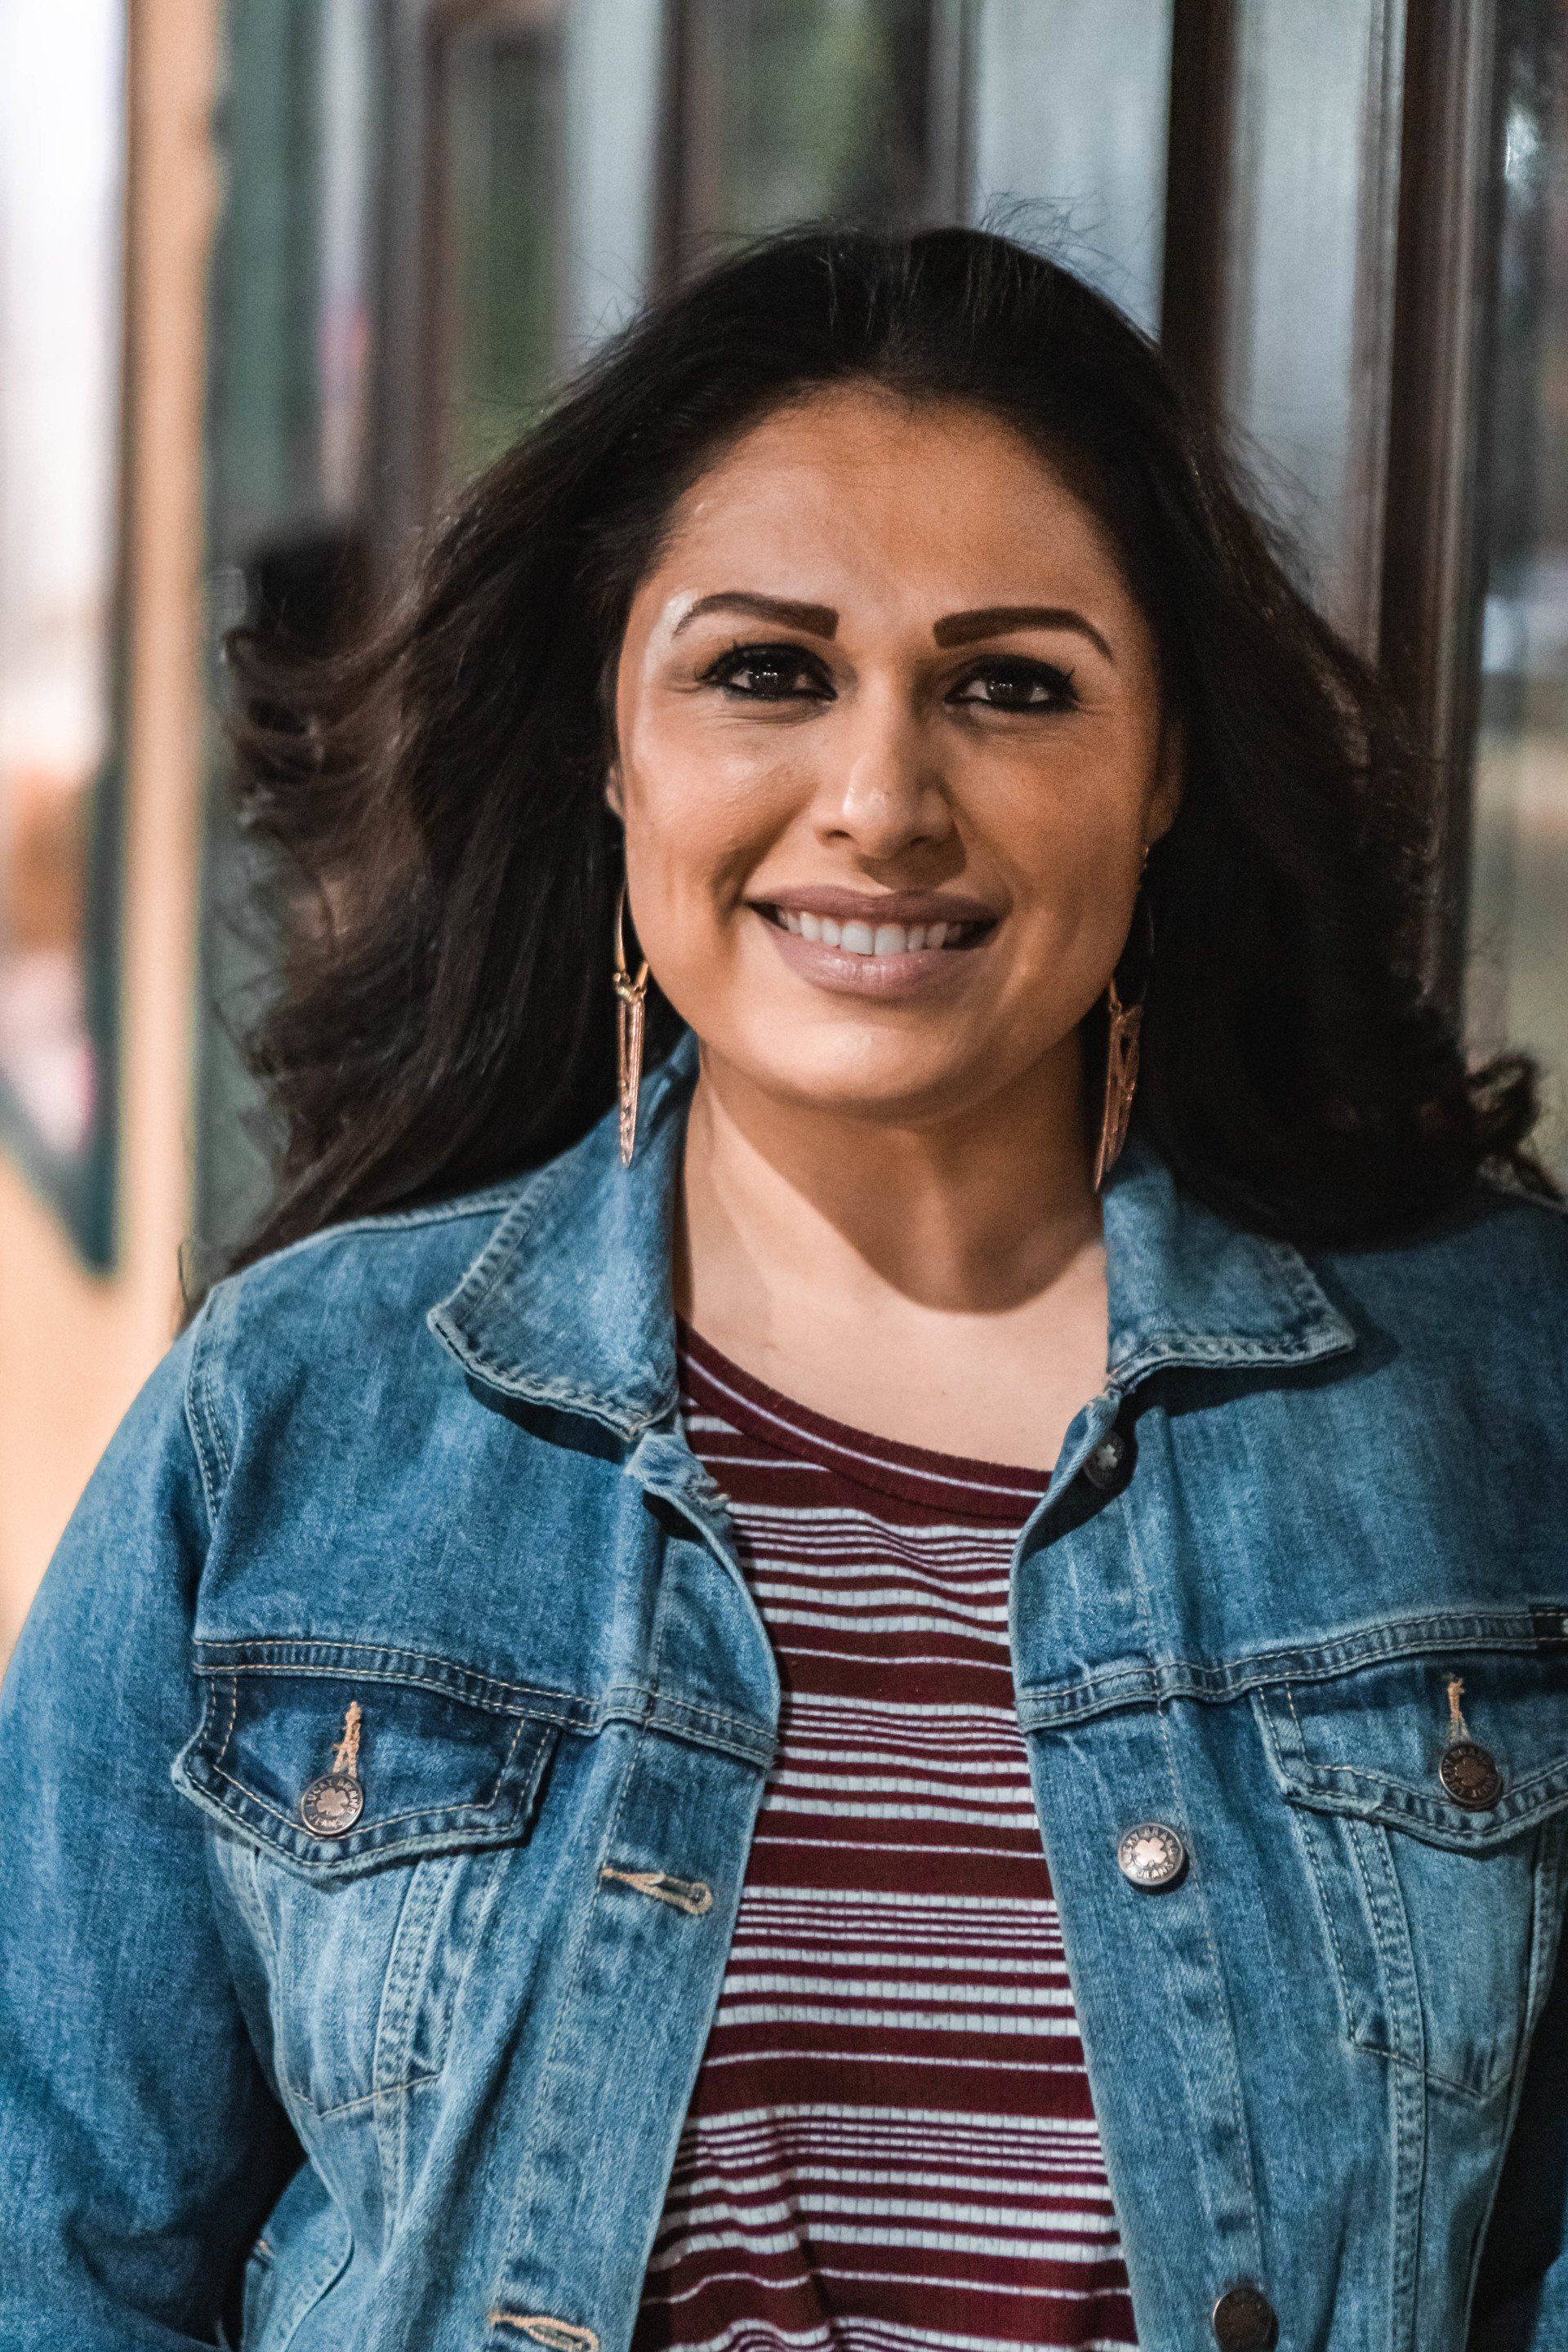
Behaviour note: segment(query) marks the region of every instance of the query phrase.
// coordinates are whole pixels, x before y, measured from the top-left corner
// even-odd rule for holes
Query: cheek
[[[756,865],[790,816],[797,796],[781,762],[767,768],[731,745],[689,725],[648,723],[638,731],[622,759],[623,812],[629,889],[640,932],[655,962],[685,960],[702,940],[710,957],[715,934]]]
[[[1117,900],[1123,872],[1136,873],[1141,862],[1152,772],[1152,751],[1128,730],[1108,727],[1066,734],[1048,750],[992,779],[986,832],[1029,896],[1047,907],[1056,902]]]

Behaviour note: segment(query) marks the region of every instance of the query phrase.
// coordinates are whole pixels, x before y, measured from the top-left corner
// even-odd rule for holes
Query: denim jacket
[[[285,2352],[623,2352],[722,1974],[778,1716],[776,1668],[718,1493],[681,1435],[668,1276],[671,1208],[694,1059],[689,1041],[647,1085],[635,1163],[620,1168],[612,1119],[548,1167],[479,1195],[332,1228],[221,1284],[135,1403],[76,1512],[18,1648],[0,1713],[0,2339],[9,2352],[174,2352],[216,2342]],[[1490,1190],[1412,1243],[1305,1255],[1208,1213],[1136,1139],[1105,1190],[1110,1369],[1068,1429],[1049,1489],[1016,1541],[1010,1623],[1016,1695],[1142,2346],[1155,2352],[1277,2341],[1281,2352],[1563,2352],[1568,2346],[1568,1964],[1553,1980],[1568,1885],[1568,1220]],[[1175,1833],[1186,1865],[1163,1886],[1118,1867],[1125,1831],[1151,1822]]]

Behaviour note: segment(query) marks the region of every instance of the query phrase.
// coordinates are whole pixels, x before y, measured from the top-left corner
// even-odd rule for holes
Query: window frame
[[[134,11],[121,11],[116,175],[118,188],[117,302],[110,387],[110,589],[104,624],[103,752],[83,798],[81,970],[84,1024],[92,1055],[94,1093],[88,1131],[79,1150],[62,1153],[45,1137],[12,1080],[0,1067],[0,1147],[37,1196],[57,1214],[82,1263],[97,1274],[112,1272],[117,1252],[121,1118],[124,831],[128,750],[130,646],[132,627],[131,550],[135,450],[132,359],[136,316],[132,228],[136,161],[132,104]]]

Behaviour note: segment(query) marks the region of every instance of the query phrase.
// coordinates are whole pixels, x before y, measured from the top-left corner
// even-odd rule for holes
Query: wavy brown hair
[[[781,402],[849,382],[984,409],[1027,436],[1106,528],[1157,642],[1164,696],[1185,732],[1186,795],[1148,871],[1155,948],[1136,1117],[1186,1187],[1243,1224],[1307,1243],[1396,1235],[1458,1199],[1487,1165],[1551,1190],[1525,1143],[1537,1112],[1533,1067],[1519,1055],[1468,1072],[1451,1021],[1421,992],[1415,964],[1426,887],[1424,781],[1381,681],[1300,593],[1204,416],[1179,393],[1147,339],[1068,269],[1001,236],[951,227],[904,236],[802,229],[750,248],[646,312],[579,377],[544,420],[464,492],[425,544],[399,602],[331,659],[303,662],[245,626],[226,641],[237,688],[233,724],[243,822],[279,850],[284,898],[276,991],[247,1046],[277,1138],[271,1203],[230,1263],[239,1265],[333,1221],[454,1193],[540,1163],[578,1138],[615,1091],[610,946],[621,846],[604,799],[614,667],[629,604],[679,497],[732,438]],[[675,1016],[654,1003],[650,1049],[668,1045]]]

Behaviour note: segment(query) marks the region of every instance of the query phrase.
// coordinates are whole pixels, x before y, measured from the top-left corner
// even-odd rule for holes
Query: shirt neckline
[[[826,1416],[774,1389],[732,1361],[679,1316],[675,1330],[683,1398],[691,1387],[690,1374],[715,1396],[714,1408],[731,1424],[768,1444],[826,1469],[841,1482],[973,1517],[1016,1522],[1048,1489],[1049,1474],[1033,1468],[995,1463],[903,1444]]]

